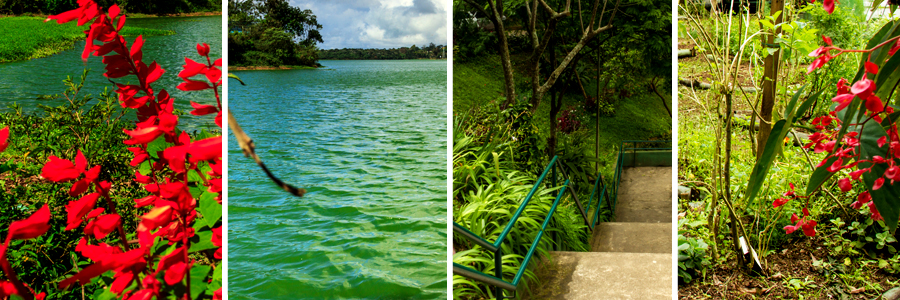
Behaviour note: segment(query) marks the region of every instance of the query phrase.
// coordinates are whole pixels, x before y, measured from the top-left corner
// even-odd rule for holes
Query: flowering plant
[[[123,131],[129,138],[123,141],[134,155],[130,165],[138,168],[134,175],[134,182],[143,186],[147,196],[134,200],[134,206],[147,211],[139,217],[135,231],[126,233],[123,220],[110,196],[114,188],[110,182],[100,179],[101,167],[92,165],[80,150],[72,160],[51,156],[41,170],[41,177],[56,183],[70,182],[67,195],[75,198],[66,205],[66,230],[81,229],[84,235],[74,250],[93,262],[73,275],[59,282],[59,289],[65,289],[77,283],[85,285],[98,277],[107,278],[108,292],[123,299],[158,299],[172,295],[180,299],[222,298],[221,280],[222,236],[221,220],[222,181],[221,136],[192,137],[178,129],[178,116],[174,114],[174,100],[165,89],[154,90],[153,85],[166,71],[154,61],[148,65],[143,59],[143,39],[140,35],[130,45],[119,32],[123,28],[126,18],[116,4],[104,11],[93,0],[78,0],[79,8],[47,18],[62,23],[77,20],[79,26],[90,23],[82,59],[86,61],[91,56],[101,56],[106,66],[104,75],[111,81],[134,75],[138,84],[115,83],[119,102],[124,109],[136,109],[137,121],[134,129]],[[42,235],[49,229],[51,213],[49,206],[45,205],[30,217],[12,223],[4,243],[0,248],[0,266],[6,278],[0,281],[0,299],[15,295],[25,299],[43,299],[46,293],[38,293],[18,279],[5,254],[11,241],[32,239]],[[209,45],[197,44],[197,53],[206,60],[198,62],[187,57],[179,75],[184,81],[176,87],[184,91],[212,90],[217,101],[215,106],[191,102],[193,115],[216,114],[215,123],[221,127],[221,102],[218,90],[221,84],[221,60],[209,58]],[[10,132],[6,128],[0,131],[0,152],[6,148]]]
[[[815,58],[806,71],[811,74],[834,58],[846,53],[863,53],[858,73],[852,82],[842,78],[837,83],[837,95],[832,98],[834,105],[830,114],[815,118],[811,123],[817,130],[804,147],[818,153],[827,153],[826,157],[819,162],[809,180],[804,196],[795,192],[793,183],[790,190],[774,201],[773,206],[778,207],[794,199],[803,199],[803,216],[792,215],[791,222],[795,225],[789,225],[784,228],[788,234],[802,228],[805,235],[814,237],[816,221],[809,219],[808,207],[812,196],[831,176],[838,174],[841,178],[836,182],[843,193],[851,192],[855,186],[863,189],[850,206],[855,209],[867,208],[869,216],[874,220],[883,221],[892,231],[896,229],[900,215],[900,185],[894,185],[900,178],[900,138],[897,125],[900,114],[895,106],[890,105],[900,80],[900,57],[894,55],[900,48],[900,22],[893,21],[886,24],[879,32],[875,34],[863,50],[843,49],[834,45],[829,37],[823,36],[823,45],[808,55]],[[830,14],[834,9],[834,1],[826,0],[823,5]]]

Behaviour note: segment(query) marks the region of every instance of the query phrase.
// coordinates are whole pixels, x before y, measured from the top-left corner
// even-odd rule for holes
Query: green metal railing
[[[453,263],[453,273],[458,275],[489,284],[495,288],[494,292],[498,300],[503,298],[503,290],[515,292],[519,283],[543,236],[569,183],[568,178],[563,184],[562,188],[556,193],[556,197],[542,224],[541,228],[526,255],[520,268],[511,282],[503,280],[502,255],[502,245],[528,204],[541,185],[548,174],[552,175],[552,185],[557,184],[556,167],[557,157],[554,157],[537,180],[497,239],[492,243],[473,233],[455,222],[453,224],[454,233],[466,238],[494,253],[494,276],[464,266],[457,263]]]
[[[494,276],[490,275],[456,263],[453,264],[453,273],[465,277],[493,286],[496,299],[504,299],[502,290],[515,292],[533,255],[550,222],[563,195],[571,183],[564,169],[557,164],[558,157],[554,156],[535,183],[497,239],[492,243],[454,222],[453,229],[455,233],[494,253]],[[520,267],[512,281],[503,280],[502,259],[502,245],[518,219],[549,173],[552,178],[552,186],[558,183],[557,178],[557,168],[559,168],[565,180],[561,189],[555,193],[555,199],[543,222],[540,230],[531,245]],[[625,154],[631,151],[631,166],[636,165],[637,151],[648,151],[671,150],[671,141],[639,141],[627,140],[622,142],[616,164],[614,179],[611,185],[607,185],[601,174],[598,174],[586,207],[579,201],[573,189],[568,189],[579,209],[588,229],[592,231],[596,226],[604,200],[613,212],[617,201],[618,189],[624,165],[627,164]],[[586,216],[598,192],[597,203],[592,220]],[[649,145],[668,143],[669,147],[650,146]],[[626,143],[632,147],[626,148]]]

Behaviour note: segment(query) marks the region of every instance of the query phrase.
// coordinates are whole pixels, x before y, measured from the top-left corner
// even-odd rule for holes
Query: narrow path
[[[534,289],[531,299],[672,299],[672,177],[672,167],[638,167],[625,169],[620,183],[615,222],[597,224],[591,242],[591,252],[550,252],[551,260],[539,267],[535,274],[541,278],[542,286]]]

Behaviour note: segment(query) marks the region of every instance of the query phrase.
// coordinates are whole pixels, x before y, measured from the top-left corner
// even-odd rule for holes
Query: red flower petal
[[[184,279],[186,272],[189,268],[189,265],[182,261],[179,261],[166,269],[164,277],[166,283],[170,285],[174,285],[180,283]]]
[[[147,144],[151,142],[163,134],[163,131],[159,130],[159,127],[155,126],[150,126],[134,130],[122,130],[127,134],[132,137],[132,138],[123,142],[124,144],[129,145],[143,144]]]
[[[71,230],[77,227],[82,223],[82,219],[88,212],[94,208],[100,195],[96,193],[91,193],[78,200],[71,201],[66,205],[67,217],[67,226],[64,230]]]
[[[163,206],[161,207],[157,207],[142,216],[141,224],[148,230],[152,230],[164,225],[170,222],[172,218],[172,206]]]
[[[828,37],[823,35],[822,37],[824,42],[828,45],[831,46],[833,46],[832,41],[832,39]]]
[[[872,187],[872,190],[877,190],[881,188],[884,183],[884,178],[882,177],[875,180]]]
[[[869,61],[866,61],[865,66],[865,68],[868,73],[877,74],[878,72],[878,66],[873,63]]]
[[[76,169],[74,164],[71,162],[51,155],[48,162],[46,163],[42,169],[41,176],[53,182],[64,182],[72,180],[78,177],[82,172]]]
[[[837,172],[837,171],[842,169],[842,166],[843,162],[842,158],[838,158],[833,164],[826,169],[829,172],[833,172],[831,173]]]
[[[823,8],[830,14],[832,14],[835,8],[835,5],[834,0],[823,0]]]
[[[898,39],[894,44],[889,51],[889,55],[892,56],[899,50],[900,50],[900,39]]]
[[[220,136],[205,139],[192,143],[189,147],[188,152],[191,156],[190,160],[193,164],[199,161],[204,161],[222,157],[222,140]]]
[[[166,277],[166,282],[171,285],[178,283],[183,277],[183,266],[185,265],[184,260],[186,256],[186,249],[183,245],[171,253],[161,258],[158,264],[157,271],[164,270],[167,272]],[[173,272],[174,266],[178,266],[180,264],[182,267],[181,273],[176,269],[172,277],[174,282],[170,282],[170,280],[168,272]],[[181,276],[175,280],[178,274],[179,272]]]
[[[135,207],[143,207],[152,204],[156,201],[157,197],[154,195],[150,195],[139,199],[135,199]]]
[[[108,10],[109,14],[109,18],[112,19],[116,18],[119,14],[120,12],[120,8],[116,5],[118,4],[113,4]]]
[[[816,221],[811,220],[807,222],[802,226],[804,234],[810,237],[814,237],[816,233],[815,229],[816,223],[817,225]]]
[[[204,64],[202,64],[188,58],[185,58],[185,63],[183,66],[184,69],[177,75],[183,79],[187,79],[196,75],[206,70],[207,66]]]
[[[219,112],[218,111],[217,107],[212,105],[205,105],[201,104],[191,101],[191,106],[195,109],[190,113],[193,115],[198,115],[198,116],[210,114],[215,113]]]
[[[148,69],[148,73],[146,76],[146,83],[148,84],[152,83],[156,81],[164,74],[165,70],[163,69],[154,61],[150,65]]]
[[[851,87],[851,93],[858,95],[866,95],[874,90],[875,86],[873,81],[867,78],[863,78],[855,83]]]
[[[17,239],[20,240],[25,240],[35,238],[45,233],[49,228],[50,213],[48,205],[46,204],[30,216],[23,220],[15,221],[10,224],[7,240]]]
[[[3,152],[8,146],[9,130],[8,126],[1,129],[0,130],[0,152]]]
[[[68,194],[73,197],[76,197],[82,194],[88,190],[90,185],[90,181],[85,178],[77,181],[72,185],[70,191],[69,190]]]
[[[212,83],[218,83],[221,78],[222,73],[220,69],[215,68],[211,68],[207,70],[205,74],[208,80]]]
[[[199,90],[210,89],[211,87],[208,83],[200,81],[189,80],[185,80],[187,81],[183,82],[176,87],[179,89],[185,91],[194,91]]]
[[[207,56],[209,55],[210,47],[208,44],[204,43],[201,45],[202,44],[197,44],[197,50],[199,55],[202,56]]]
[[[93,232],[95,239],[102,239],[106,237],[109,233],[116,229],[119,222],[121,218],[118,214],[109,214],[100,216],[94,221]]]
[[[773,208],[777,208],[777,207],[781,206],[790,201],[790,199],[788,198],[777,198],[773,203]]]
[[[143,148],[137,147],[131,147],[133,148],[128,148],[129,151],[133,152],[134,156],[134,157],[130,163],[131,166],[137,166],[149,157],[149,155]]]
[[[878,113],[883,111],[884,109],[883,103],[879,97],[878,97],[873,94],[869,94],[869,95],[866,99],[865,105],[867,110],[873,113]]]
[[[144,43],[144,41],[142,35],[139,35],[135,40],[135,41],[132,45],[129,53],[133,60],[138,61],[140,61],[142,57],[142,53],[141,49]]]
[[[843,178],[838,181],[838,185],[840,188],[842,192],[847,192],[851,190],[852,188],[852,184],[849,178]]]

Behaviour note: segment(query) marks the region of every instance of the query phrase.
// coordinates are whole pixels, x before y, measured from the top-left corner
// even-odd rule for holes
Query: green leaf
[[[751,203],[756,196],[765,180],[768,172],[774,159],[775,155],[781,147],[783,136],[787,132],[786,127],[786,120],[780,120],[775,123],[769,136],[762,154],[754,166],[748,183],[747,192],[747,203]]]
[[[749,179],[747,190],[747,204],[754,200],[766,179],[767,174],[774,160],[776,153],[779,153],[782,147],[782,141],[790,130],[796,112],[795,107],[800,96],[806,88],[805,84],[794,95],[785,109],[784,119],[777,121],[773,126],[764,148],[762,154],[754,166]]]
[[[211,295],[212,294],[217,290],[222,287],[222,266],[221,268],[222,263],[220,262],[215,266],[213,274],[212,280],[213,281],[208,284],[207,293]]]
[[[199,205],[200,213],[202,214],[207,226],[211,228],[214,228],[216,224],[222,216],[222,205],[217,202],[215,198],[216,194],[209,192],[204,192],[201,196]]]
[[[155,159],[159,159],[158,152],[164,150],[173,144],[166,143],[164,136],[160,136],[160,137],[151,142],[147,146],[147,151],[149,155]]]
[[[890,181],[886,181],[880,189],[876,190],[870,189],[876,179],[882,177],[887,168],[886,164],[873,164],[869,162],[861,162],[858,167],[859,169],[871,167],[871,172],[865,172],[862,177],[867,189],[872,197],[878,210],[884,219],[885,223],[892,233],[897,227],[900,210],[900,184],[891,185]],[[866,158],[878,155],[884,157],[890,157],[887,153],[887,145],[878,148],[877,141],[880,137],[887,135],[879,123],[873,120],[869,120],[863,127],[860,139],[860,157]]]
[[[139,172],[143,175],[149,176],[149,175],[151,172],[152,166],[149,160],[144,160],[139,166]]]
[[[824,164],[820,167],[816,168],[810,176],[807,186],[805,194],[806,196],[810,196],[815,191],[826,181],[834,174],[825,170],[838,159],[835,157],[829,157]]]
[[[194,265],[190,271],[190,290],[192,299],[196,299],[201,293],[207,289],[207,281],[206,279],[212,267],[205,265]]]
[[[205,250],[217,248],[212,242],[212,230],[204,230],[202,231],[197,231],[195,236],[190,239],[191,243],[191,246],[188,253],[192,253]]]

